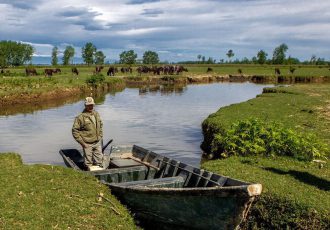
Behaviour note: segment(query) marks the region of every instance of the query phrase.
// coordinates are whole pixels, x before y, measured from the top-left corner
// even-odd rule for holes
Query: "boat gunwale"
[[[203,192],[203,194],[210,193],[215,194],[215,191],[220,192],[229,192],[236,191],[234,192],[240,191],[240,193],[245,194],[250,197],[260,195],[262,191],[262,185],[258,183],[252,183],[239,180],[231,177],[226,178],[242,183],[242,185],[228,186],[199,187],[174,188],[158,188],[143,186],[137,186],[127,187],[121,183],[110,183],[103,181],[100,182],[110,187],[112,187],[128,191],[136,191],[144,193],[146,192],[151,193],[158,192],[156,193],[162,192],[170,194],[174,193],[177,194],[187,194],[185,193],[193,194],[197,194]],[[107,169],[96,171],[85,171],[78,167],[77,165],[70,157],[66,156],[63,150],[69,150],[67,149],[61,149],[59,152],[62,157],[67,160],[67,161],[73,169],[80,171],[89,175],[95,176],[98,174],[106,174],[110,173],[113,169]],[[144,166],[148,167],[148,165],[144,164],[146,162],[141,162]],[[186,164],[186,165],[195,168],[197,167]],[[80,151],[77,149],[68,149],[71,150],[75,150]],[[222,175],[216,174],[222,177],[226,177]],[[154,153],[158,155],[160,154]]]
[[[126,187],[125,185],[121,185],[121,183],[110,183],[102,181],[100,182],[112,188],[128,191],[146,193],[157,193],[174,194],[172,193],[184,195],[188,194],[193,195],[200,195],[201,193],[204,195],[208,194],[211,195],[226,193],[226,196],[228,195],[227,193],[233,193],[237,197],[238,193],[243,195],[245,194],[250,197],[255,196],[260,194],[262,190],[262,184],[253,184],[236,186],[220,187],[221,186],[210,187],[176,188],[162,188],[156,187],[158,188],[143,186],[134,186]],[[253,192],[254,189],[258,190]]]

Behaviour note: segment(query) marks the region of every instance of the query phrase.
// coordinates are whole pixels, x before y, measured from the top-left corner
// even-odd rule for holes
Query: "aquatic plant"
[[[279,123],[275,122],[267,123],[258,119],[253,118],[246,120],[241,120],[232,124],[230,128],[224,132],[215,134],[211,146],[212,153],[225,157],[233,155],[247,156],[250,155],[277,156],[289,156],[301,160],[309,161],[316,158],[325,158],[329,153],[327,146],[318,140],[315,135],[308,133],[303,134],[285,127]]]

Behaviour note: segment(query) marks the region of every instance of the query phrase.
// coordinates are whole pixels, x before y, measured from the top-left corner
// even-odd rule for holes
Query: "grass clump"
[[[16,154],[0,154],[0,185],[2,189],[0,191],[0,229],[137,229],[132,218],[127,211],[110,193],[109,189],[105,186],[98,182],[96,178],[70,169],[58,166],[42,165],[23,165],[20,156]],[[104,200],[98,201],[100,192],[115,204],[115,208],[121,215],[116,214],[111,208],[111,204]]]
[[[275,156],[275,155],[282,156],[288,156],[296,158],[296,159],[309,161],[318,158],[325,158],[330,153],[326,145],[318,140],[314,134],[301,134],[280,124],[275,122],[267,123],[260,120],[252,118],[247,120],[241,120],[232,124],[232,127],[223,132],[214,134],[214,138],[211,144],[211,152],[216,155],[219,155],[223,157],[227,157],[233,155],[238,155],[245,156],[252,155]]]
[[[97,74],[93,75],[87,78],[86,81],[87,84],[95,85],[103,83],[105,81],[105,77],[101,74]]]

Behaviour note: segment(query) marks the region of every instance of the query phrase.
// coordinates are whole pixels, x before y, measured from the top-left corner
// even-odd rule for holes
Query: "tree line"
[[[105,59],[106,57],[102,51],[97,50],[96,46],[93,43],[89,42],[82,47],[82,57],[85,64],[89,65],[94,64],[101,65],[105,63]],[[125,64],[130,65],[137,63],[137,55],[134,50],[129,50],[127,51],[123,51],[119,56],[121,64]],[[160,62],[159,57],[157,53],[153,51],[146,51],[143,55],[143,64],[157,64]],[[71,63],[73,59],[75,53],[75,49],[71,46],[67,46],[64,51],[63,55],[62,60],[63,65],[67,65]],[[55,66],[58,65],[58,54],[59,52],[57,47],[54,47],[52,51],[52,59],[51,63]]]
[[[267,59],[268,55],[263,49],[259,50],[255,56],[250,59],[246,57],[240,60],[236,59],[232,61],[232,58],[236,55],[231,48],[226,54],[229,60],[225,61],[224,59],[219,59],[219,62],[211,57],[207,59],[203,56],[201,54],[197,55],[198,61],[185,61],[179,63],[193,63],[212,64],[221,63],[244,64],[267,64],[284,65],[301,64],[324,65],[328,63],[324,58],[317,58],[316,55],[312,55],[311,59],[306,61],[301,61],[297,58],[292,57],[290,56],[286,57],[286,53],[288,49],[288,47],[284,42],[278,46],[274,48],[272,58]]]
[[[319,65],[330,64],[330,62],[325,61],[324,58],[318,58],[314,55],[312,55],[311,59],[307,61],[301,62],[298,58],[294,58],[290,56],[286,57],[286,53],[288,49],[287,45],[284,43],[274,48],[272,58],[267,59],[268,54],[262,49],[257,52],[257,55],[249,59],[247,58],[231,60],[235,55],[234,51],[230,48],[226,54],[228,60],[221,59],[217,60],[210,57],[207,59],[203,56],[201,54],[197,55],[197,61],[183,61],[177,63],[188,64],[194,64],[198,63],[209,64],[223,63],[244,64],[310,64]],[[33,46],[29,44],[13,41],[0,41],[0,68],[4,68],[8,66],[19,66],[31,62],[33,54],[35,50]],[[138,56],[133,49],[132,50],[124,51],[119,55],[119,63],[122,64],[132,65],[137,63],[137,62],[145,64],[156,64],[160,63],[158,53],[150,50],[144,52],[142,59],[142,61],[137,59]],[[98,50],[92,42],[88,42],[81,48],[83,60],[85,64],[90,65],[94,64],[101,65],[105,63],[106,57],[102,51]],[[64,48],[62,62],[63,65],[68,65],[73,64],[73,59],[75,55],[75,48],[69,45]],[[59,65],[59,60],[58,55],[61,53],[56,45],[52,50],[51,57],[51,64],[54,66]]]

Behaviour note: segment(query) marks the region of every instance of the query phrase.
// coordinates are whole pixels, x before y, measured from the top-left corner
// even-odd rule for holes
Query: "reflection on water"
[[[139,88],[139,95],[144,95],[148,94],[155,95],[160,92],[160,95],[169,95],[174,93],[175,94],[179,95],[183,94],[186,89],[187,91],[187,85],[156,85],[154,86],[146,86]]]
[[[104,141],[114,138],[114,144],[136,144],[154,151],[194,165],[199,165],[201,153],[199,146],[202,140],[201,123],[209,114],[216,111],[220,107],[254,98],[258,94],[262,92],[263,85],[259,85],[248,83],[218,83],[214,84],[179,86],[172,87],[168,86],[157,86],[138,88],[127,88],[123,91],[117,93],[97,95],[96,100],[97,104],[96,109],[100,114],[104,123]],[[33,163],[63,164],[58,152],[60,148],[80,147],[71,136],[71,129],[74,117],[80,113],[83,108],[83,100],[59,106],[26,114],[21,114],[9,116],[0,116],[0,152],[19,152],[23,158],[24,162]]]
[[[93,96],[95,99],[96,103],[102,104],[105,100],[105,96],[106,94],[102,91],[93,91],[92,89],[92,91],[75,95],[72,96],[68,98],[67,97],[47,100],[42,102],[38,102],[33,104],[32,103],[16,105],[15,106],[9,105],[2,106],[0,112],[0,116],[6,116],[13,115],[21,113],[27,114],[28,113],[32,113],[39,110],[43,110],[52,108],[62,106],[66,104],[70,104],[84,99],[87,96]],[[107,91],[108,94],[115,95],[115,93],[124,90],[122,89],[111,89]]]

